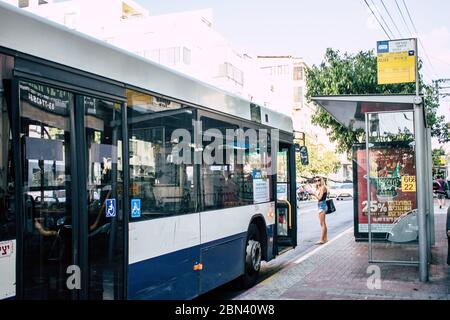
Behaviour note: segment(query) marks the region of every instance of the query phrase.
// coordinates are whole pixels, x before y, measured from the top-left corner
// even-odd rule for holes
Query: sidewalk
[[[427,283],[422,283],[418,280],[419,276],[418,266],[410,266],[379,265],[381,272],[381,289],[370,290],[367,285],[370,274],[367,273],[368,263],[368,244],[364,242],[355,243],[352,229],[348,230],[338,238],[305,257],[291,263],[284,269],[236,298],[250,300],[306,299],[310,300],[329,299],[345,300],[350,299],[368,299],[372,300],[385,299],[433,299],[450,300],[450,266],[446,265],[447,257],[447,240],[445,231],[446,223],[446,211],[437,209],[435,217],[436,231],[436,244],[432,251],[432,263],[429,268],[431,280]],[[385,244],[374,244],[379,259],[383,251]]]

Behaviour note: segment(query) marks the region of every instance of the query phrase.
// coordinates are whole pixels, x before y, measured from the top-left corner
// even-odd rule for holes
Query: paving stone
[[[424,284],[419,281],[419,271],[417,266],[404,266],[380,264],[381,280],[381,288],[372,290],[367,285],[369,275],[367,271],[368,265],[368,244],[364,242],[354,242],[353,233],[348,233],[328,245],[305,260],[297,264],[292,262],[279,272],[237,297],[236,299],[257,300],[297,299],[318,300],[322,299],[333,300],[353,299],[358,300],[399,300],[408,299],[423,300],[427,299],[440,300],[450,300],[450,266],[446,265],[447,241],[445,231],[446,215],[435,215],[436,229],[436,244],[432,251],[432,262],[429,269],[430,275],[430,281]],[[395,255],[396,259],[406,259],[417,254],[417,246],[403,246],[378,243],[373,246],[378,259],[386,259],[391,258]]]

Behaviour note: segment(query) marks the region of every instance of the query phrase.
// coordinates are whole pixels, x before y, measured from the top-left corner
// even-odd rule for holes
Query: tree
[[[346,53],[342,55],[330,48],[326,50],[325,60],[318,66],[313,66],[307,70],[307,97],[309,101],[312,96],[332,95],[363,94],[415,94],[415,84],[411,84],[377,85],[377,60],[373,51],[361,52],[355,55]],[[359,129],[354,131],[336,121],[331,115],[320,107],[317,112],[312,118],[312,122],[328,130],[331,141],[337,142],[338,152],[350,152],[353,144],[364,141],[365,134],[363,129]],[[449,130],[444,116],[438,117],[436,112],[439,107],[439,98],[433,87],[425,84],[421,75],[419,81],[421,92],[424,94],[428,125],[432,127],[432,136],[438,138],[441,143],[449,140]],[[419,71],[423,63],[419,62]]]
[[[442,162],[442,157],[445,157],[445,150],[442,148],[438,149],[433,149],[432,152],[432,158],[433,176],[440,176],[438,175],[444,176],[445,174],[445,170],[444,166]]]
[[[332,173],[335,173],[339,167],[340,162],[338,158],[336,153],[326,149],[323,145],[313,143],[314,139],[307,135],[305,140],[305,144],[308,149],[309,161],[309,165],[302,165],[300,159],[297,159],[296,164],[297,168],[297,177],[306,177],[310,178],[318,175],[323,176],[327,176]]]

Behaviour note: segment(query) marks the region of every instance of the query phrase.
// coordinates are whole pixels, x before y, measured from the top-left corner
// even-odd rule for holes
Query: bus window
[[[251,131],[256,141],[252,141],[247,137],[250,133],[247,128],[242,129],[237,125],[206,117],[201,117],[204,138],[203,147],[203,162],[201,167],[202,199],[205,210],[214,210],[267,202],[272,200],[270,166],[270,149],[263,152],[259,149],[258,130]],[[243,139],[239,139],[236,132],[239,128],[243,134]],[[214,144],[214,151],[210,150]]]
[[[172,137],[175,130],[185,129],[192,138],[192,109],[184,108],[179,104],[131,90],[127,90],[127,104],[129,147],[130,156],[129,160],[130,170],[130,199],[140,201],[140,214],[131,215],[132,220],[160,218],[168,216],[196,212],[196,202],[194,178],[194,167],[191,161],[180,163],[174,159],[173,151],[182,141]]]

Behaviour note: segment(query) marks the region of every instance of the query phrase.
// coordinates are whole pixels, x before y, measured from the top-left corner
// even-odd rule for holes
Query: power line
[[[406,27],[408,31],[409,36],[412,36],[412,34],[411,30],[410,30],[405,18],[401,9],[399,5],[397,0],[395,0],[396,5],[401,16]]]
[[[400,36],[401,37],[402,37],[402,33],[401,33],[390,12],[385,4],[383,0],[381,0],[381,2],[384,8],[393,24],[397,31]]]
[[[434,70],[433,65],[424,46],[422,42],[418,36],[418,32],[416,27],[412,18],[405,0],[402,0],[403,3],[409,18],[409,20],[410,20],[419,42],[430,65],[430,68],[432,72],[436,75],[436,73]]]
[[[376,16],[374,12],[368,3],[367,0],[364,0],[364,1],[366,5],[370,10],[372,14],[375,18],[378,23],[381,27],[386,35],[389,39],[389,40],[393,40],[392,39],[389,34],[388,34],[386,30],[379,20],[377,16]]]
[[[418,32],[417,29],[412,19],[408,8],[406,4],[405,0],[402,0],[403,3],[409,18],[409,20],[410,20],[414,30],[417,36]]]
[[[394,39],[395,37],[395,35],[390,28],[388,24],[385,20],[383,16],[378,8],[375,4],[373,0],[371,0],[371,2],[373,6],[375,9],[375,10],[381,18],[384,23],[386,26],[388,30],[391,34]]]

